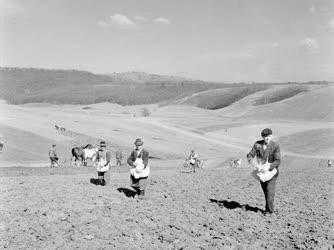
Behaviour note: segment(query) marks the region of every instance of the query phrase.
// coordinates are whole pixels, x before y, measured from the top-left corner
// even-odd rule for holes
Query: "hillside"
[[[272,86],[252,85],[253,86],[241,87],[235,87],[209,90],[197,93],[191,95],[175,101],[170,104],[179,104],[195,106],[200,108],[216,110],[214,109],[220,109],[228,106],[236,102],[249,95],[254,93],[271,87]]]
[[[262,106],[271,105],[275,106],[288,99],[292,99],[307,92],[311,92],[316,89],[322,87],[323,85],[316,84],[312,85],[308,84],[287,84],[283,85],[277,85],[266,88],[251,94],[237,101],[225,108],[217,111],[225,116],[239,117],[254,109],[258,109]]]
[[[107,75],[95,74],[86,71],[72,70],[55,70],[28,68],[0,68],[0,99],[4,99],[11,104],[40,103],[65,104],[91,104],[105,102],[116,103],[122,105],[134,105],[158,103],[162,106],[174,104],[188,105],[206,109],[221,109],[229,106],[248,97],[264,90],[269,90],[267,95],[260,96],[251,105],[261,105],[276,102],[292,97],[308,90],[313,83],[298,84],[266,83],[257,83],[251,84],[239,83],[231,84],[206,82],[197,80],[193,80],[175,76],[168,76],[135,72],[115,73]],[[326,86],[327,82],[317,82],[312,85],[321,86]],[[271,92],[270,89],[277,89]]]
[[[249,119],[290,119],[297,120],[295,119],[312,120],[317,120],[334,121],[334,86],[328,85],[329,86],[318,87],[314,88],[309,91],[301,93],[293,97],[277,102],[252,107],[252,108],[243,114],[243,117]]]
[[[123,73],[118,73],[106,74],[111,77],[113,82],[122,82],[143,83],[167,83],[165,82],[173,83],[194,81],[186,78],[175,76],[171,76],[154,74],[150,74],[143,72],[121,72]],[[200,83],[203,81],[198,81],[196,82]]]
[[[112,74],[111,76],[94,74],[86,71],[68,70],[26,69],[18,68],[0,68],[0,98],[4,99],[13,104],[19,104],[35,102],[39,102],[59,104],[89,104],[103,102],[117,103],[123,105],[129,105],[155,103],[167,100],[181,95],[194,93],[205,90],[224,87],[226,85],[208,83],[200,81],[195,81],[177,77],[173,77],[133,73],[128,73]]]

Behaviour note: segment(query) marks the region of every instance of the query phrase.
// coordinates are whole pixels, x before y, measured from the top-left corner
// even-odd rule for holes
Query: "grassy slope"
[[[264,89],[272,87],[270,86],[261,86],[253,85],[246,87],[238,87],[219,89],[209,90],[198,93],[196,93],[191,96],[189,96],[175,102],[173,103],[180,104],[190,105],[206,109],[220,109],[228,106],[251,94]]]
[[[55,143],[59,146],[57,150],[61,158],[68,157],[69,153],[65,146],[69,143],[63,142],[58,142],[36,134],[18,129],[0,124],[0,127],[3,138],[5,138],[5,143],[3,151],[1,158],[2,161],[13,161],[14,158],[18,162],[33,162],[48,161],[48,150],[53,143]]]
[[[170,76],[163,76],[134,72],[106,75],[99,75],[84,71],[70,70],[23,69],[21,68],[0,68],[0,98],[4,99],[13,104],[19,104],[36,102],[41,103],[70,104],[89,104],[105,102],[117,103],[121,105],[129,105],[159,103],[163,105],[174,104],[185,104],[207,109],[220,109],[228,106],[249,95],[264,89],[275,87],[275,84],[216,84]],[[305,87],[291,85],[290,87],[279,91],[256,101],[257,104],[262,104],[270,102],[275,102],[290,97],[305,90]]]
[[[292,97],[300,93],[308,91],[308,90],[307,86],[299,85],[288,85],[281,88],[275,89],[265,95],[263,95],[257,99],[256,99],[254,104],[256,105],[260,105],[272,103],[281,101]]]
[[[293,84],[287,84],[283,85],[277,85],[271,86],[266,89],[258,91],[247,96],[232,104],[225,108],[218,111],[226,116],[238,117],[243,115],[253,109],[259,108],[255,106],[260,106],[272,103],[283,101],[289,98],[292,98],[300,93],[305,93],[303,92],[311,91],[322,86],[317,84],[312,85],[308,84],[309,85]]]
[[[156,103],[170,99],[180,95],[189,94],[213,88],[224,87],[224,85],[207,83],[199,81],[187,80],[180,78],[171,77],[169,82],[168,77],[164,76],[163,81],[155,78],[144,83],[133,81],[124,77],[119,80],[119,78],[105,75],[98,75],[83,71],[65,70],[24,69],[6,68],[0,68],[0,98],[6,99],[9,103],[16,104],[35,102],[41,102],[61,104],[89,104],[101,102],[110,102],[125,105]]]
[[[271,103],[266,105],[262,105],[256,106],[246,112],[242,117],[249,119],[292,119],[315,120],[334,121],[334,110],[333,106],[334,94],[334,86],[329,85],[320,88],[314,89],[310,91],[301,93],[291,98],[286,99],[279,102]]]

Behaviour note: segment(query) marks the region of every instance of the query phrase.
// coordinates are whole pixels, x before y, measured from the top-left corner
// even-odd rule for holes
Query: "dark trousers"
[[[99,172],[98,170],[98,179],[104,179],[105,172]]]
[[[266,204],[266,209],[265,207],[266,212],[274,213],[274,201],[275,191],[276,181],[278,177],[278,172],[272,179],[266,182],[260,182],[262,188],[265,196]]]
[[[58,157],[50,157],[51,165],[51,167],[55,167],[53,166],[58,165]]]

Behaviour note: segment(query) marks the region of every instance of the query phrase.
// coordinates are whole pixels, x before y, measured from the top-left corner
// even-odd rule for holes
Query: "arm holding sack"
[[[255,158],[257,150],[259,146],[257,143],[255,143],[251,150],[247,155],[247,159],[250,164],[251,162],[254,158]]]

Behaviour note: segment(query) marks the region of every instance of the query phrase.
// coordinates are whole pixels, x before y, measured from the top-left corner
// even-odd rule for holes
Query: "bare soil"
[[[146,193],[146,199],[138,201],[129,185],[128,167],[113,168],[110,172],[110,183],[105,187],[89,184],[89,178],[97,178],[94,168],[73,169],[69,168],[58,169],[32,168],[1,169],[0,185],[1,189],[1,219],[0,247],[7,249],[222,249],[333,249],[334,239],[333,229],[334,219],[333,209],[334,191],[333,168],[327,168],[325,161],[305,160],[286,157],[282,164],[277,184],[275,202],[277,213],[270,216],[263,216],[264,200],[260,184],[250,176],[250,168],[230,168],[224,165],[211,169],[205,169],[193,174],[182,174],[174,165],[167,169],[159,169],[159,162],[155,162],[151,167],[152,173]]]

